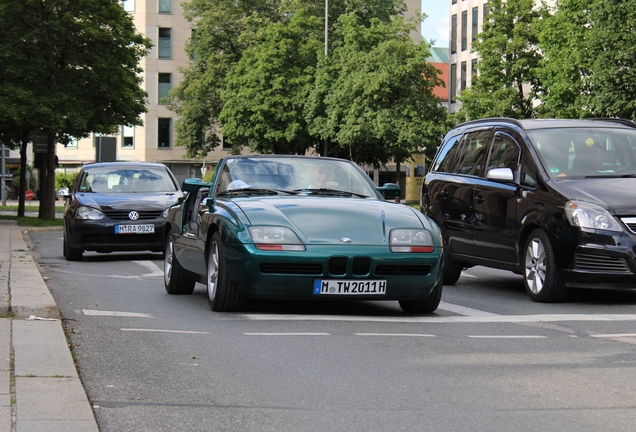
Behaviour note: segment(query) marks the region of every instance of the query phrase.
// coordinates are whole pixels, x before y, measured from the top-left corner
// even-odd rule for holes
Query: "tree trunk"
[[[27,169],[27,159],[28,137],[25,135],[22,140],[20,151],[20,176],[19,183],[18,204],[18,208],[17,217],[25,217],[25,196],[27,188],[27,181],[26,177]]]
[[[48,138],[46,158],[41,178],[42,180],[42,185],[40,185],[40,202],[38,219],[51,220],[55,219],[55,182],[56,136],[54,132],[49,132]]]

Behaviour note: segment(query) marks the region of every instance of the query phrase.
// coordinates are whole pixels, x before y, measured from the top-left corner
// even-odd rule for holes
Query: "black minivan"
[[[463,123],[447,134],[423,182],[421,193],[421,211],[441,226],[445,248],[443,274],[444,284],[454,284],[459,279],[462,269],[477,265],[509,270],[523,275],[527,292],[535,302],[563,302],[571,288],[636,288],[636,123],[620,119],[557,120],[553,119],[519,120],[504,118],[490,118]]]

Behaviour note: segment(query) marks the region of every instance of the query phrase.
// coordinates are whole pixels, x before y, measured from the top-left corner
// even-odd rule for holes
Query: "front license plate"
[[[140,224],[136,225],[115,225],[115,234],[140,234],[155,233],[155,226],[152,224]]]
[[[381,295],[386,294],[386,280],[340,280],[334,279],[322,280],[314,280],[314,294],[345,295]]]

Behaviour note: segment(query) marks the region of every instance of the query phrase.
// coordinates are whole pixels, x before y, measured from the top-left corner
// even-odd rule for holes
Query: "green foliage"
[[[29,165],[26,166],[27,180],[26,189],[34,190],[37,185],[37,181],[33,173],[33,167]],[[19,188],[20,176],[21,171],[19,167],[13,174],[12,184],[15,188]]]
[[[444,122],[446,115],[437,98],[432,94],[433,88],[441,83],[434,68],[425,61],[429,55],[429,47],[426,43],[414,44],[408,35],[415,23],[405,23],[401,17],[396,17],[391,21],[371,20],[371,25],[367,28],[353,12],[340,17],[338,24],[344,42],[335,48],[331,57],[321,59],[316,74],[316,84],[307,104],[306,115],[310,121],[312,133],[330,142],[333,149],[330,154],[346,157],[358,162],[379,166],[392,160],[402,162],[410,158],[412,152],[423,146],[432,154],[444,131],[440,127]]]
[[[55,189],[56,191],[62,188],[72,188],[74,182],[79,172],[73,172],[69,174],[64,173],[60,172],[56,172],[55,181]]]
[[[489,0],[488,5],[489,13],[484,20],[483,31],[473,45],[473,50],[479,52],[479,59],[477,65],[478,75],[473,75],[472,86],[461,92],[458,98],[461,102],[461,107],[456,116],[461,121],[485,117],[503,116],[517,118],[533,118],[537,115],[535,107],[536,95],[544,91],[536,71],[542,56],[537,44],[538,40],[535,25],[540,16],[540,11],[534,8],[534,0]]]

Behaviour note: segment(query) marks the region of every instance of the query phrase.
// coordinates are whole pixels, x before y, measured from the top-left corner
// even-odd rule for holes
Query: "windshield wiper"
[[[274,189],[256,188],[238,188],[221,192],[216,196],[237,195],[277,195],[281,193],[288,194],[297,194],[298,192],[294,191]]]
[[[307,192],[319,194],[323,193],[330,194],[334,194],[350,196],[354,196],[362,198],[368,198],[369,196],[348,191],[326,188],[319,188],[315,189],[311,188],[307,188],[303,189],[296,189],[295,192]]]

